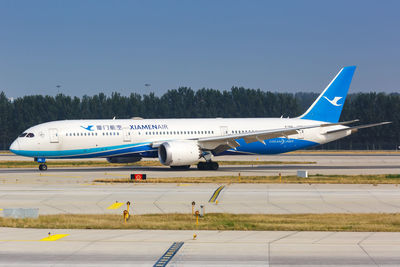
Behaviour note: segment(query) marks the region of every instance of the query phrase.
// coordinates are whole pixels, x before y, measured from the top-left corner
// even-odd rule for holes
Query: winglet
[[[331,122],[335,123],[338,122],[342,111],[343,107],[350,85],[356,66],[349,66],[341,69],[341,70],[315,101],[304,114],[298,118],[304,119],[320,121]]]

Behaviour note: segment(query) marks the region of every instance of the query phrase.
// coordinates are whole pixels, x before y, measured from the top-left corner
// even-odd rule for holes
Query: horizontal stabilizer
[[[352,132],[353,133],[360,129],[368,128],[378,126],[384,125],[392,123],[393,122],[379,122],[381,123],[376,123],[364,125],[357,126],[341,129],[329,131],[323,134],[337,133],[336,132],[346,131],[351,130]]]
[[[325,127],[337,125],[345,125],[349,124],[360,121],[357,119],[349,121],[334,123],[329,123],[321,125],[321,127]]]

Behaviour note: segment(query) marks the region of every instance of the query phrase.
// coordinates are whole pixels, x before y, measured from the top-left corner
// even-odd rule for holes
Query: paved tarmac
[[[197,203],[197,209],[201,204],[205,206],[206,212],[215,212],[265,214],[325,213],[391,213],[400,212],[400,187],[396,185],[371,185],[277,184],[236,184],[226,185],[217,198],[218,203],[210,203],[209,201],[219,185],[215,184],[129,184],[101,185],[79,184],[45,185],[23,185],[3,184],[0,188],[0,208],[39,208],[39,214],[121,214],[125,206],[114,210],[106,209],[116,201],[124,203],[128,201],[133,203],[131,208],[134,214],[165,213],[190,213],[192,200]]]
[[[42,266],[68,266],[72,265],[111,266],[121,265],[132,266],[152,266],[168,249],[174,242],[179,241],[184,242],[182,247],[170,259],[169,266],[312,266],[330,265],[363,266],[398,266],[400,262],[400,233],[339,232],[243,231],[170,231],[148,230],[82,230],[24,229],[0,228],[0,266],[19,265]],[[53,234],[66,234],[67,236],[56,241],[38,241],[46,236],[49,231]],[[193,240],[193,233],[197,233],[197,239]]]
[[[191,213],[191,201],[205,205],[206,213],[212,212],[280,214],[307,213],[363,213],[400,212],[400,188],[396,185],[329,185],[287,184],[238,184],[226,185],[217,198],[219,204],[207,202],[220,184],[92,184],[93,179],[104,178],[128,178],[131,173],[145,173],[150,177],[171,177],[235,175],[276,175],[280,172],[284,175],[295,175],[298,169],[308,170],[310,174],[400,174],[400,154],[350,154],[292,154],[269,156],[220,157],[215,160],[315,161],[316,164],[297,164],[250,166],[223,166],[217,171],[178,171],[163,167],[148,167],[52,168],[42,173],[35,169],[0,169],[0,208],[39,208],[39,214],[121,214],[125,206],[112,210],[106,209],[116,201],[133,203],[131,210],[135,214],[182,212]],[[99,266],[120,265],[151,266],[159,260],[164,260],[163,255],[175,242],[185,242],[169,262],[169,266],[305,266],[316,265],[377,266],[400,266],[400,233],[295,232],[191,231],[109,230],[65,230],[0,228],[0,266],[20,265],[41,266],[58,266],[83,265]],[[69,235],[56,241],[37,241],[46,237],[48,233]],[[7,155],[1,156],[0,160],[30,160],[26,158]],[[197,240],[192,239],[194,232],[198,235]]]
[[[400,152],[398,153],[376,154],[289,154],[262,156],[231,156],[215,157],[216,161],[242,160],[243,161],[278,161],[301,162],[317,162],[314,164],[296,164],[292,163],[275,165],[236,165],[220,166],[219,171],[199,171],[194,166],[189,170],[184,171],[180,170],[174,170],[167,167],[136,167],[132,166],[110,167],[100,167],[76,168],[72,167],[64,168],[57,168],[51,167],[45,172],[41,172],[36,168],[17,169],[7,168],[0,169],[0,181],[14,182],[17,178],[19,182],[23,182],[28,176],[28,182],[41,180],[46,183],[51,183],[55,181],[59,182],[69,182],[70,179],[61,179],[68,177],[75,177],[75,180],[84,181],[89,181],[100,178],[117,178],[128,177],[133,172],[145,173],[150,177],[155,177],[159,178],[168,177],[198,177],[205,176],[238,175],[239,172],[242,176],[251,175],[261,176],[266,175],[296,175],[297,170],[306,170],[311,174],[347,174],[351,175],[362,174],[400,174]],[[31,160],[31,159],[8,154],[0,160]],[[103,159],[91,159],[98,161],[106,161]],[[45,179],[46,176],[52,179]]]

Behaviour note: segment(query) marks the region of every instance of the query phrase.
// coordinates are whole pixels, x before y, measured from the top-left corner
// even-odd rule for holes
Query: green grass
[[[149,178],[144,181],[140,181],[140,183],[215,183],[219,184],[242,183],[286,183],[309,184],[375,184],[373,185],[382,184],[400,184],[400,175],[394,174],[372,175],[327,175],[317,174],[315,175],[311,175],[307,178],[302,178],[295,176],[282,176],[282,179],[278,176],[220,176],[198,177],[182,177],[160,178]],[[138,183],[128,178],[118,178],[116,179],[97,179],[93,182],[116,183]]]
[[[122,215],[43,215],[36,219],[20,219],[0,218],[0,226],[5,227],[55,229],[152,229],[175,230],[257,230],[280,231],[351,231],[386,232],[400,232],[400,213],[389,214],[385,213],[373,214],[281,214],[277,215],[271,214],[241,214],[211,213],[199,219],[199,226],[195,225],[195,217],[189,214],[175,214],[165,214],[133,215],[125,225]]]

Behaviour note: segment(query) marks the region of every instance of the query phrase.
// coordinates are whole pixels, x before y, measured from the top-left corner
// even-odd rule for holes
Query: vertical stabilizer
[[[343,107],[350,85],[356,66],[349,66],[341,69],[341,70],[326,88],[304,114],[298,118],[313,120],[331,122],[335,123],[338,122],[342,111]]]

